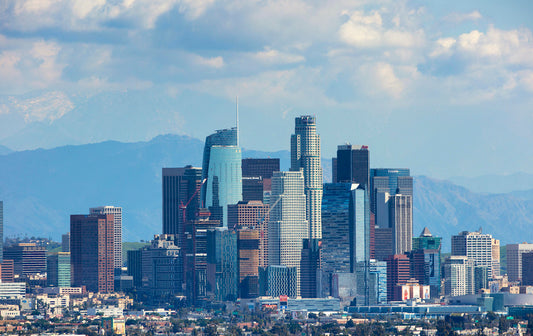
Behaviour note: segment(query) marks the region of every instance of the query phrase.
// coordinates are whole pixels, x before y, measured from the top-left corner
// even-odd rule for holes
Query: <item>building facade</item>
[[[438,298],[440,294],[441,284],[441,245],[442,237],[434,237],[427,228],[424,228],[419,237],[413,238],[413,249],[410,255],[411,257],[411,273],[412,277],[419,281],[420,285],[430,285],[430,294],[432,298]]]
[[[238,296],[239,270],[238,262],[237,239],[237,235],[236,231],[225,228],[209,229],[207,235],[207,277],[210,291],[214,294],[215,299],[221,301],[235,301]]]
[[[336,167],[336,179],[332,182],[350,183],[354,183],[367,186],[367,191],[370,187],[369,180],[370,176],[369,161],[370,163],[368,146],[363,146],[347,144],[345,145],[339,145],[337,150]]]
[[[34,243],[17,243],[17,244],[10,246],[4,248],[4,260],[13,260],[14,264],[14,274],[21,276],[28,276],[31,274],[42,273],[46,272],[46,248],[43,246],[38,246]]]
[[[304,179],[304,189],[306,200],[306,219],[309,223],[307,238],[320,239],[322,233],[321,226],[322,179],[321,157],[320,142],[320,137],[316,132],[316,124],[315,117],[311,116],[300,116],[295,119],[295,133],[291,137],[291,171],[302,171]]]
[[[74,286],[86,286],[87,290],[93,292],[109,293],[114,292],[114,216],[110,214],[101,214],[97,215],[70,215],[71,248],[72,280]]]
[[[492,253],[492,243],[493,237],[489,234],[484,234],[480,231],[474,232],[463,231],[457,235],[452,236],[452,241],[451,252],[453,256],[465,256],[473,260],[475,266],[483,266],[488,268],[488,277],[492,279],[492,268],[493,264]]]
[[[443,274],[445,279],[444,286],[444,293],[448,296],[458,296],[471,294],[475,294],[475,282],[474,261],[466,256],[456,256],[452,255],[445,260],[443,267]]]
[[[506,245],[507,265],[507,272],[509,281],[521,281],[522,269],[522,253],[533,252],[533,244],[522,243],[520,244],[510,244]]]
[[[259,296],[259,281],[260,253],[261,231],[256,228],[250,228],[246,227],[238,230],[238,238],[237,242],[238,256],[239,282],[239,298],[255,298]]]
[[[269,266],[280,266],[295,267],[297,271],[297,293],[300,294],[299,290],[300,266],[301,252],[303,245],[303,240],[309,238],[309,225],[306,219],[306,195],[304,192],[304,179],[302,171],[292,171],[288,172],[275,172],[272,179],[272,195],[270,201],[270,211],[268,231],[268,252]]]
[[[408,195],[397,194],[389,198],[389,218],[392,230],[393,244],[394,254],[403,254],[412,251],[413,215],[413,211],[412,196]]]
[[[47,285],[55,287],[71,287],[71,263],[70,252],[56,252],[48,255],[47,260]]]
[[[113,206],[99,206],[101,207],[90,208],[90,215],[107,214],[113,214],[114,218],[114,264],[116,269],[123,267],[122,252],[122,208]]]

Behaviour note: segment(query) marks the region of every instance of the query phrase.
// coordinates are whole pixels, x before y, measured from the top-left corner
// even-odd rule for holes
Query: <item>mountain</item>
[[[476,193],[448,181],[438,180],[423,176],[417,176],[414,180],[414,234],[418,235],[426,225],[434,235],[443,237],[443,250],[450,250],[450,236],[464,230],[473,231],[482,228],[484,233],[491,233],[495,239],[500,239],[502,245],[514,242],[533,241],[533,233],[530,229],[533,225],[533,201],[520,199],[510,194],[486,194]]]
[[[516,191],[521,191],[531,189],[533,189],[533,174],[530,174],[522,172],[504,175],[486,175],[475,177],[453,177],[449,178],[450,181],[456,184],[467,188],[475,192],[496,194],[501,193],[510,193]]]
[[[0,145],[0,155],[5,155],[13,152],[12,150],[7,147]]]
[[[200,167],[203,153],[203,142],[190,136],[164,135],[145,142],[125,143],[113,141],[82,145],[14,152],[0,156],[0,200],[4,200],[4,232],[5,236],[22,235],[51,237],[58,240],[62,233],[69,231],[69,215],[87,213],[90,207],[105,205],[123,206],[124,240],[129,241],[147,240],[161,231],[161,172],[163,167],[180,167],[189,164]],[[464,230],[476,230],[480,227],[502,241],[502,245],[509,242],[533,241],[529,228],[533,223],[533,201],[517,197],[512,194],[489,195],[476,193],[447,181],[436,180],[425,176],[416,176],[414,184],[414,234],[418,235],[426,225],[432,233],[444,237],[443,249],[448,250],[450,236]],[[267,152],[243,149],[243,157],[280,157],[281,170],[288,170],[290,163],[289,151]],[[323,159],[324,181],[331,178],[331,159]]]

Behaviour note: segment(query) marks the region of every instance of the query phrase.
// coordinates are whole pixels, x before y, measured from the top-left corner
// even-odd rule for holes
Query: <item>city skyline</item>
[[[233,115],[236,95],[240,103],[243,147],[272,151],[287,148],[284,141],[292,132],[286,121],[297,115],[315,115],[320,122],[324,156],[332,157],[337,145],[345,142],[364,143],[373,148],[376,166],[410,167],[415,175],[425,174],[440,178],[523,172],[531,173],[531,116],[527,111],[531,103],[533,66],[528,56],[533,48],[532,24],[527,15],[533,5],[523,0],[504,5],[496,1],[452,2],[422,5],[413,1],[369,3],[334,1],[327,4],[299,2],[285,3],[275,1],[264,3],[163,1],[157,6],[138,0],[133,2],[81,4],[41,1],[39,7],[30,1],[8,1],[0,10],[5,23],[0,28],[0,75],[5,79],[0,87],[0,143],[15,150],[97,142],[106,140],[133,141],[147,140],[159,134],[176,133],[202,139]],[[221,28],[207,30],[208,22]],[[393,151],[389,142],[397,145]]]

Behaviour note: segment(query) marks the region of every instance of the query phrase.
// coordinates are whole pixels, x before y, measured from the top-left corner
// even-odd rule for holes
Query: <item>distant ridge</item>
[[[130,143],[111,141],[82,145],[14,152],[7,155],[0,155],[0,199],[4,201],[4,232],[7,237],[17,233],[30,236],[37,235],[59,239],[60,234],[69,231],[69,214],[87,213],[89,207],[109,204],[123,207],[124,241],[148,240],[161,231],[161,167],[178,167],[190,164],[200,167],[203,153],[203,141],[190,137],[170,134],[158,136],[149,141]],[[517,197],[511,194],[488,195],[476,193],[447,181],[438,180],[423,176],[416,176],[414,186],[414,235],[419,234],[425,226],[436,236],[443,236],[443,249],[449,251],[449,237],[463,230],[476,230],[481,226],[484,231],[502,240],[502,244],[526,240],[533,242],[533,234],[529,229],[533,223],[533,201]],[[289,151],[266,152],[243,149],[243,157],[280,157],[282,171],[289,168]],[[331,159],[323,159],[324,181],[331,180]]]

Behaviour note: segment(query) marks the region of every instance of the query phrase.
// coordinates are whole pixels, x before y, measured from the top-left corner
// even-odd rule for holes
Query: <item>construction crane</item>
[[[203,185],[207,180],[207,178],[204,178],[201,183],[191,197],[184,206],[183,202],[182,201],[179,207],[182,211],[183,221],[183,225],[185,225],[186,219],[186,210],[191,201],[193,200],[201,189]]]

